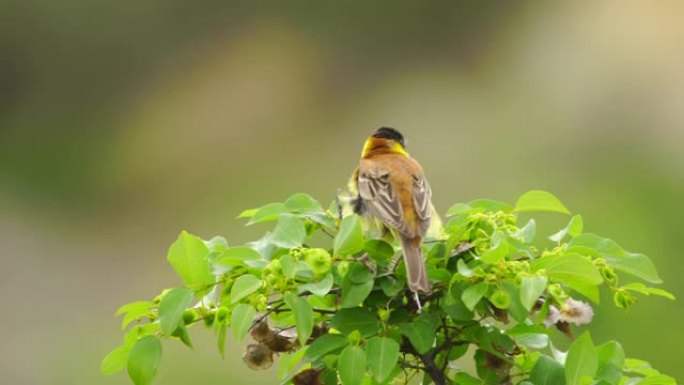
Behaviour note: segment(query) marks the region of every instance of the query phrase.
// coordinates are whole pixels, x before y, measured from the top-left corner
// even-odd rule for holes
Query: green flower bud
[[[613,268],[609,266],[602,266],[599,270],[602,276],[607,282],[614,283],[617,279],[618,277]]]
[[[266,267],[266,269],[270,269],[268,270],[275,275],[279,275],[282,274],[282,267],[281,263],[279,259],[273,259]]]
[[[355,330],[351,333],[350,333],[347,339],[349,345],[354,346],[358,346],[360,343],[362,337],[359,331]]]
[[[386,322],[389,318],[390,314],[389,310],[385,309],[379,309],[378,312],[378,317],[382,322]]]
[[[303,249],[296,248],[294,249],[290,249],[289,254],[294,258],[298,260],[300,259],[303,253]]]
[[[490,284],[494,283],[498,281],[498,279],[497,275],[493,274],[487,274],[485,277],[485,282],[489,283]]]
[[[567,292],[566,294],[560,285],[560,284],[555,283],[548,286],[547,289],[548,293],[555,299],[557,303],[563,303],[568,297]]]
[[[268,300],[267,296],[263,294],[260,294],[254,297],[253,297],[251,303],[252,301],[253,306],[258,310],[256,311],[264,311],[267,309],[268,305]]]
[[[624,309],[628,309],[632,304],[636,303],[636,298],[630,294],[627,290],[623,289],[618,289],[614,294],[614,302],[616,306]]]
[[[263,278],[267,286],[267,287],[276,288],[280,286],[280,284],[281,280],[277,277],[271,274]]]

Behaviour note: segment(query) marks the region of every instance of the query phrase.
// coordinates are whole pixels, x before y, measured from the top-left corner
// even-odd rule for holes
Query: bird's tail
[[[400,236],[402,251],[407,273],[407,282],[410,290],[414,292],[430,293],[431,291],[430,282],[427,275],[425,263],[421,245],[421,237],[411,238],[413,239],[402,236]]]

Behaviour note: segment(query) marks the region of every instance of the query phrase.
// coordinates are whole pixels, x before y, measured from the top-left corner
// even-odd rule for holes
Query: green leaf
[[[273,232],[270,236],[270,242],[275,245],[282,248],[293,248],[301,246],[306,239],[306,230],[302,220],[291,214],[284,214],[280,216]]]
[[[654,375],[658,373],[649,363],[643,360],[626,358],[625,360],[624,371],[630,373],[632,373],[644,376],[650,376]]]
[[[653,263],[646,255],[638,253],[626,253],[624,257],[605,256],[607,264],[618,270],[632,275],[642,279],[651,283],[662,283],[662,282]]]
[[[543,354],[537,361],[530,374],[530,381],[535,385],[565,385],[566,381],[564,373],[564,369],[562,365],[552,358]]]
[[[639,282],[631,283],[622,287],[625,289],[637,292],[642,294],[649,295],[651,294],[661,296],[672,300],[676,300],[675,299],[674,295],[662,289],[649,287],[645,286],[644,284]]]
[[[392,258],[395,253],[394,249],[391,244],[385,241],[377,239],[371,239],[366,241],[364,245],[364,249],[370,258],[379,266],[383,267],[388,266]]]
[[[474,209],[467,204],[463,203],[457,203],[453,205],[447,210],[447,212],[446,216],[449,217],[462,214],[466,214],[472,212],[473,210]]]
[[[506,280],[502,282],[503,289],[509,294],[510,298],[510,305],[508,309],[509,314],[517,321],[520,323],[524,323],[528,315],[528,312],[521,302],[520,297],[521,297],[520,292],[519,286],[510,280]]]
[[[218,329],[217,336],[217,347],[220,354],[222,358],[225,358],[225,349],[226,331],[227,327],[226,324],[221,324]]]
[[[125,334],[124,339],[124,344],[127,346],[132,346],[137,340],[149,335],[153,335],[160,332],[160,327],[159,323],[149,323],[137,325],[133,327]]]
[[[239,265],[246,261],[254,261],[263,259],[260,253],[254,249],[250,247],[246,246],[235,246],[237,247],[232,247],[225,250],[216,258],[215,263],[222,265]]]
[[[159,319],[163,333],[166,335],[171,335],[183,322],[183,313],[193,300],[193,293],[190,289],[184,288],[175,288],[164,295],[159,306]]]
[[[547,329],[539,324],[535,326],[531,325],[519,324],[512,328],[505,331],[505,334],[510,336],[518,343],[534,349],[542,349],[548,346],[549,342],[549,333]]]
[[[228,248],[228,243],[226,239],[224,237],[220,236],[213,236],[209,241],[205,241],[205,245],[211,250],[209,251],[222,251]]]
[[[293,256],[286,254],[281,257],[280,260],[282,268],[283,274],[288,278],[294,278],[297,272],[297,260]]]
[[[131,303],[122,306],[117,310],[116,315],[127,314],[123,317],[121,328],[124,329],[133,321],[149,314],[152,306],[153,306],[153,302],[149,301],[139,301]]]
[[[453,321],[461,321],[459,322],[472,320],[474,313],[466,307],[462,299],[462,296],[465,284],[461,283],[453,286],[449,291],[449,295],[445,297],[441,304],[442,308]]]
[[[171,332],[171,336],[176,337],[180,339],[182,343],[190,348],[194,348],[190,340],[188,332],[186,327],[182,322],[179,327],[178,326],[172,334]]]
[[[236,218],[250,218],[254,216],[254,214],[259,210],[256,208],[252,208],[254,209],[248,209],[241,212]]]
[[[532,262],[531,267],[534,272],[541,269],[546,269],[549,278],[553,280],[560,280],[569,286],[577,290],[586,289],[586,285],[591,285],[596,286],[602,283],[603,279],[598,271],[589,258],[575,254],[554,255],[545,256]]]
[[[621,248],[617,243],[610,239],[601,237],[590,233],[586,233],[573,238],[569,243],[569,247],[585,247],[594,250],[606,259],[607,263],[616,269],[642,279],[651,283],[660,283],[662,282],[653,263],[646,255],[638,253],[631,253]]]
[[[236,341],[240,341],[245,338],[251,327],[257,310],[251,305],[247,304],[240,304],[234,308],[231,317],[231,326],[234,338]]]
[[[548,192],[540,190],[533,190],[527,192],[520,197],[516,203],[514,211],[517,212],[528,212],[532,211],[547,212],[555,212],[567,214],[571,213],[560,201],[556,196]]]
[[[284,203],[285,207],[290,211],[294,213],[301,213],[299,214],[312,213],[322,212],[324,211],[320,203],[313,198],[309,195],[304,193],[296,193],[288,198]]]
[[[617,383],[622,376],[622,372],[625,362],[625,354],[621,345],[615,341],[610,341],[595,348],[596,349],[599,365],[597,372],[596,379],[605,380],[611,383]]]
[[[525,226],[518,231],[514,236],[521,239],[526,243],[532,243],[535,237],[536,233],[536,223],[534,219],[530,219]]]
[[[263,281],[254,276],[250,274],[246,274],[237,278],[234,283],[231,289],[231,303],[235,303],[256,291],[263,285]]]
[[[282,380],[281,385],[291,384],[291,381],[294,376],[294,373],[290,374],[297,365],[300,362],[307,350],[306,347],[291,353],[282,354],[279,356],[278,379]]]
[[[423,313],[410,324],[403,324],[399,325],[399,329],[400,333],[406,336],[419,354],[424,354],[430,350],[434,343],[437,329],[439,325],[439,319],[434,315]]]
[[[147,385],[151,384],[156,374],[158,366],[160,362],[162,354],[162,347],[160,341],[153,336],[147,336],[138,340],[132,347],[128,355],[128,359],[127,368],[129,376],[135,385]]]
[[[360,385],[365,375],[367,366],[366,359],[366,353],[359,346],[347,346],[341,353],[338,360],[338,367],[339,375],[343,385]]]
[[[246,211],[240,214],[240,217],[246,217],[250,214],[251,218],[247,225],[277,220],[280,216],[282,214],[287,212],[287,209],[283,203],[278,202],[274,202],[263,206],[260,208]]]
[[[124,345],[118,347],[110,352],[103,360],[101,364],[100,370],[103,375],[109,375],[113,374],[122,370],[126,367],[130,348],[129,346]]]
[[[474,377],[464,372],[459,372],[454,375],[454,384],[457,385],[481,385],[483,384],[481,380]]]
[[[367,282],[373,280],[373,274],[370,270],[365,264],[357,262],[350,263],[349,270],[347,276],[350,282],[356,284],[362,284]]]
[[[536,302],[539,297],[544,291],[546,288],[547,278],[543,276],[534,276],[530,277],[526,277],[522,279],[520,289],[520,298],[521,302],[526,309],[530,311]]]
[[[302,346],[306,345],[306,343],[311,335],[313,329],[314,317],[314,313],[310,304],[304,299],[292,293],[286,293],[284,299],[287,305],[293,310],[296,323],[297,337]]]
[[[384,294],[388,297],[393,297],[397,295],[405,286],[405,282],[396,278],[392,276],[384,276],[379,279],[380,286]]]
[[[380,330],[380,324],[374,312],[367,308],[355,307],[357,308],[340,309],[333,317],[330,321],[330,327],[337,329],[341,334],[348,335],[354,331],[357,330],[365,337],[375,334]]]
[[[305,354],[304,359],[309,362],[313,362],[334,351],[342,348],[347,345],[347,337],[341,334],[324,334],[316,339],[312,344],[310,344]]]
[[[463,259],[458,259],[457,264],[457,270],[459,274],[465,277],[472,277],[473,275],[473,271],[471,270]]]
[[[471,201],[467,204],[475,211],[480,212],[490,212],[494,213],[499,211],[507,213],[512,211],[513,207],[506,203],[494,200],[486,199],[478,199]]]
[[[642,379],[634,385],[676,385],[676,381],[671,377],[666,375],[660,374],[649,376]]]
[[[382,383],[390,374],[396,365],[399,357],[400,346],[395,340],[384,337],[375,337],[368,340],[365,348],[368,358],[368,367],[373,375],[373,377],[378,383]]]
[[[579,215],[574,215],[566,226],[566,227],[554,234],[549,237],[550,240],[556,242],[560,242],[568,235],[574,238],[578,236],[582,233],[583,229],[583,218]]]
[[[344,308],[349,308],[359,306],[368,296],[372,290],[374,285],[374,281],[370,280],[363,283],[357,284],[352,283],[346,276],[342,284],[341,307]]]
[[[565,377],[568,385],[581,385],[584,383],[582,379],[586,377],[593,378],[597,371],[599,363],[597,353],[589,332],[587,331],[580,336],[577,340],[575,340],[569,348],[565,364]]]
[[[352,255],[364,249],[364,241],[362,229],[359,216],[357,215],[351,215],[344,218],[341,223],[339,231],[335,237],[333,244],[334,254],[337,256],[345,256]]]
[[[331,273],[329,273],[320,281],[316,282],[312,282],[299,286],[298,291],[299,294],[303,293],[307,291],[317,296],[322,297],[329,293],[332,288],[333,282],[333,277]]]
[[[461,297],[466,307],[471,311],[472,311],[479,302],[481,300],[488,290],[488,284],[484,282],[480,282],[476,284],[465,289]]]
[[[215,283],[215,278],[211,273],[208,257],[209,249],[200,238],[183,231],[175,242],[170,246],[167,257],[168,261],[182,279],[186,286],[197,292],[199,297],[209,292]]]
[[[481,261],[492,264],[496,263],[503,260],[509,253],[510,247],[508,243],[502,238],[499,239],[492,247],[484,252],[480,258]]]

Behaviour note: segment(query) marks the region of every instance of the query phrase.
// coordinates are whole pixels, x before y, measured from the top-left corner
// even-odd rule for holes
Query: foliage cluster
[[[177,340],[192,347],[188,331],[193,325],[203,325],[216,333],[218,350],[223,355],[228,329],[237,342],[251,336],[242,359],[253,369],[269,368],[278,356],[280,381],[284,384],[319,384],[370,385],[407,383],[422,376],[423,384],[620,385],[675,384],[673,379],[656,371],[645,361],[627,358],[620,344],[612,340],[596,346],[588,331],[578,333],[577,326],[589,323],[600,300],[599,289],[611,291],[615,306],[626,308],[635,303],[638,295],[655,295],[675,299],[668,292],[645,285],[661,282],[654,266],[646,255],[626,251],[613,241],[584,231],[582,217],[571,213],[553,194],[533,190],[521,196],[515,205],[483,199],[453,205],[447,212],[448,219],[439,238],[424,241],[426,263],[434,291],[420,297],[422,310],[406,287],[403,263],[394,264],[400,250],[390,239],[366,239],[362,218],[355,215],[342,217],[336,201],[327,210],[307,194],[295,194],[286,200],[241,213],[250,225],[274,221],[275,227],[258,241],[244,245],[230,245],[222,236],[207,241],[183,231],[168,251],[168,261],[183,281],[183,286],[165,290],[151,301],[134,302],[121,307],[116,314],[123,314],[124,343],[104,359],[101,370],[107,375],[126,368],[135,385],[151,384],[162,356],[162,341]],[[570,216],[567,226],[545,239],[537,239],[535,219],[519,222],[533,212],[554,212]],[[566,336],[574,342],[563,352],[553,342]]]

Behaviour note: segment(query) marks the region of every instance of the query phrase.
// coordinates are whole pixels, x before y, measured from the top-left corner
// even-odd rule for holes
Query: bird
[[[355,196],[352,201],[353,211],[363,217],[369,217],[379,222],[385,229],[389,230],[400,243],[406,270],[408,287],[415,295],[419,308],[418,293],[431,294],[431,286],[427,275],[422,246],[423,239],[428,231],[433,217],[432,192],[421,165],[406,150],[406,142],[402,134],[394,128],[380,127],[365,141],[359,162],[350,179],[350,189]]]

